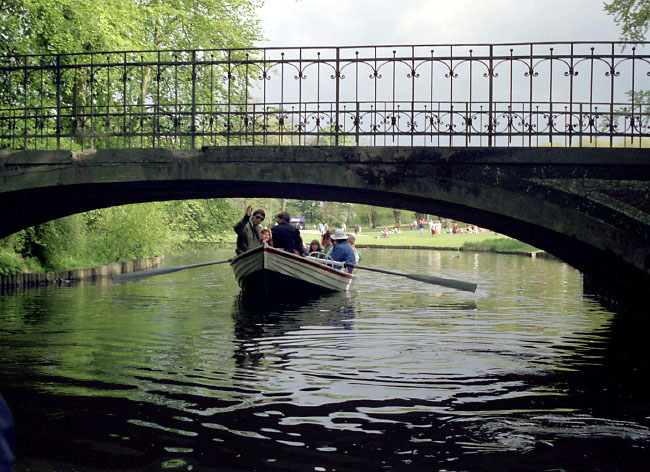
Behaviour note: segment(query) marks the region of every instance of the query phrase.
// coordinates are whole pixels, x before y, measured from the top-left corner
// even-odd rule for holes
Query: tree
[[[612,0],[611,2],[605,3],[604,8],[609,15],[613,16],[616,23],[621,29],[622,39],[633,41],[643,41],[648,31],[650,24],[650,0]]]
[[[0,0],[0,56],[32,54],[95,52],[105,50],[154,49],[209,49],[250,47],[262,36],[256,11],[261,5],[260,0],[63,0],[53,2],[46,0]]]
[[[165,212],[170,220],[169,225],[170,229],[178,233],[181,239],[195,242],[218,241],[222,239],[222,235],[232,231],[233,226],[240,217],[239,211],[235,209],[227,199],[206,199],[202,200],[191,200],[173,201],[165,203]]]
[[[0,65],[15,68],[0,80],[0,101],[3,105],[37,109],[55,103],[71,111],[61,126],[76,133],[83,128],[84,106],[95,106],[95,113],[106,113],[106,120],[97,120],[86,130],[109,137],[92,139],[90,146],[106,145],[119,123],[109,124],[109,108],[115,109],[117,104],[143,106],[152,101],[152,84],[158,81],[160,93],[173,97],[192,93],[191,67],[175,67],[175,58],[215,54],[214,62],[242,59],[247,52],[232,49],[251,48],[262,35],[256,12],[262,0],[0,0]],[[0,249],[5,253],[36,257],[43,266],[59,265],[62,253],[80,258],[99,256],[108,260],[147,256],[170,247],[170,227],[188,235],[190,239],[211,240],[214,233],[232,230],[233,211],[227,201],[207,200],[164,205],[159,203],[103,209],[45,224],[20,233],[12,240],[6,239]],[[196,102],[205,103],[213,96],[227,96],[235,101],[246,94],[249,76],[244,73],[244,66],[226,70],[222,67],[213,73],[222,79],[212,88],[204,77],[197,78]],[[122,62],[140,64],[158,59],[155,52],[107,54],[95,54],[100,51],[156,50],[170,49],[161,60],[169,65],[157,74],[148,66],[131,67],[118,74]],[[25,134],[33,134],[39,120],[23,121]],[[86,229],[95,233],[85,235],[88,241],[70,243],[70,234],[83,236]],[[59,126],[46,116],[39,125],[43,128]],[[53,65],[58,64],[69,66],[57,78]],[[205,75],[213,72],[211,64],[196,73]],[[77,62],[96,64],[93,68],[77,67]],[[180,50],[212,50],[195,54]],[[137,133],[137,122],[127,124]],[[161,146],[177,144],[172,142],[159,142]],[[83,119],[75,119],[78,109]],[[63,53],[82,53],[75,56]]]
[[[370,211],[368,215],[368,225],[369,227],[374,229],[376,227],[377,217],[377,211],[375,207],[371,207]]]
[[[295,214],[295,216],[301,216],[305,218],[307,222],[318,222],[322,220],[322,202],[318,201],[306,200],[292,200],[292,206],[295,211],[295,213],[292,209],[292,214]]]
[[[644,41],[650,25],[650,0],[613,0],[609,3],[605,3],[604,7],[606,12],[613,17],[618,27],[621,29],[622,39],[632,41]],[[633,105],[646,105],[650,104],[650,91],[646,90],[628,91],[628,94],[631,98]],[[642,126],[647,126],[648,118],[640,113]],[[603,123],[604,130],[609,128],[610,124],[607,118]],[[629,113],[631,110],[626,107],[618,110],[623,113]]]
[[[395,209],[393,209],[393,214],[395,222],[395,225],[399,227],[400,226],[402,225],[401,210]]]
[[[262,34],[256,12],[262,0],[59,0],[0,0],[0,64],[15,68],[0,81],[0,103],[35,109],[56,106],[71,112],[63,119],[62,127],[77,136],[77,143],[85,147],[110,147],[110,136],[123,130],[118,120],[110,119],[109,112],[120,107],[138,109],[148,103],[190,103],[194,97],[197,103],[246,103],[248,83],[255,74],[249,73],[247,64],[240,63],[252,52],[241,49],[253,47]],[[57,123],[47,118],[39,120],[24,120],[25,134],[33,135],[39,125],[51,135]],[[157,129],[171,129],[176,136],[179,118],[168,111],[158,115]],[[241,128],[242,118],[228,114],[227,123],[213,124],[213,119],[191,124],[200,130],[208,126]],[[86,106],[93,106],[96,117],[106,112],[106,118],[89,123],[83,118]],[[154,126],[135,118],[122,126],[137,134],[139,126]],[[157,142],[157,146],[177,147],[184,138],[167,138]],[[89,134],[108,136],[84,142],[81,137]],[[182,64],[195,60],[199,63],[205,59],[197,70]],[[101,51],[125,51],[140,50],[136,53],[96,54]],[[166,65],[157,69],[145,64],[158,62]],[[189,120],[183,126],[190,128]]]
[[[88,212],[89,227],[92,231],[88,243],[91,251],[106,260],[120,261],[142,257],[150,257],[172,248],[173,242],[172,235],[168,230],[169,223],[167,214],[162,204],[157,202],[129,205],[101,209]]]
[[[51,2],[44,0],[2,0],[0,11],[0,56],[73,52],[84,52],[135,47],[137,43],[133,39],[133,32],[138,29],[135,13],[137,9],[136,3],[123,0],[107,0],[99,2],[93,0],[63,1]]]

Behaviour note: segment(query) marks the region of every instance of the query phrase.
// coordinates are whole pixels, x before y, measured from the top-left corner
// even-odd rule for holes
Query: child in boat
[[[273,242],[272,237],[271,230],[267,228],[260,230],[261,236],[261,240],[266,242],[268,246],[273,247]]]
[[[311,242],[309,245],[309,253],[314,252],[322,252],[322,248],[321,245],[318,240],[315,239],[311,241]]]
[[[333,231],[327,230],[323,235],[321,245],[322,245],[321,252],[326,253],[324,254],[329,254],[333,248],[331,237]]]

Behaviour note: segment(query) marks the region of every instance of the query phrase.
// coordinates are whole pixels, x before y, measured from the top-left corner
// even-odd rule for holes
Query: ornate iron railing
[[[223,145],[373,145],[426,146],[640,146],[650,133],[650,43],[579,42],[476,45],[391,46],[169,51],[140,51],[0,57],[0,149],[69,149],[141,147],[190,148]]]

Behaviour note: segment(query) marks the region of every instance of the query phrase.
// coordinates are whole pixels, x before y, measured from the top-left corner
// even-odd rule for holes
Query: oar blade
[[[418,281],[431,284],[448,287],[464,291],[475,292],[477,288],[477,284],[469,282],[462,281],[418,274],[405,273],[376,268],[369,267],[356,264],[345,263],[345,266],[348,267],[399,276],[406,277]]]
[[[475,292],[477,288],[477,284],[469,282],[461,281],[452,279],[448,279],[417,274],[403,274],[407,277],[413,280],[436,285],[452,288],[463,291]]]
[[[114,275],[112,277],[113,282],[118,283],[128,282],[141,280],[155,276],[167,274],[182,270],[212,265],[232,262],[233,258],[231,258],[222,260],[195,264],[183,266],[177,266],[165,268],[159,268],[133,272],[129,273]]]
[[[112,278],[113,282],[118,283],[128,282],[141,280],[155,276],[162,275],[174,272],[183,269],[179,268],[171,267],[173,268],[164,268],[145,270],[128,273],[113,275]]]

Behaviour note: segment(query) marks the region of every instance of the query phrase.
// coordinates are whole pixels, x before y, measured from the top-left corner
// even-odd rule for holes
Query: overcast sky
[[[266,0],[260,14],[266,39],[258,46],[319,46],[466,43],[494,43],[560,41],[603,41],[618,40],[620,36],[613,19],[604,12],[602,0]]]

